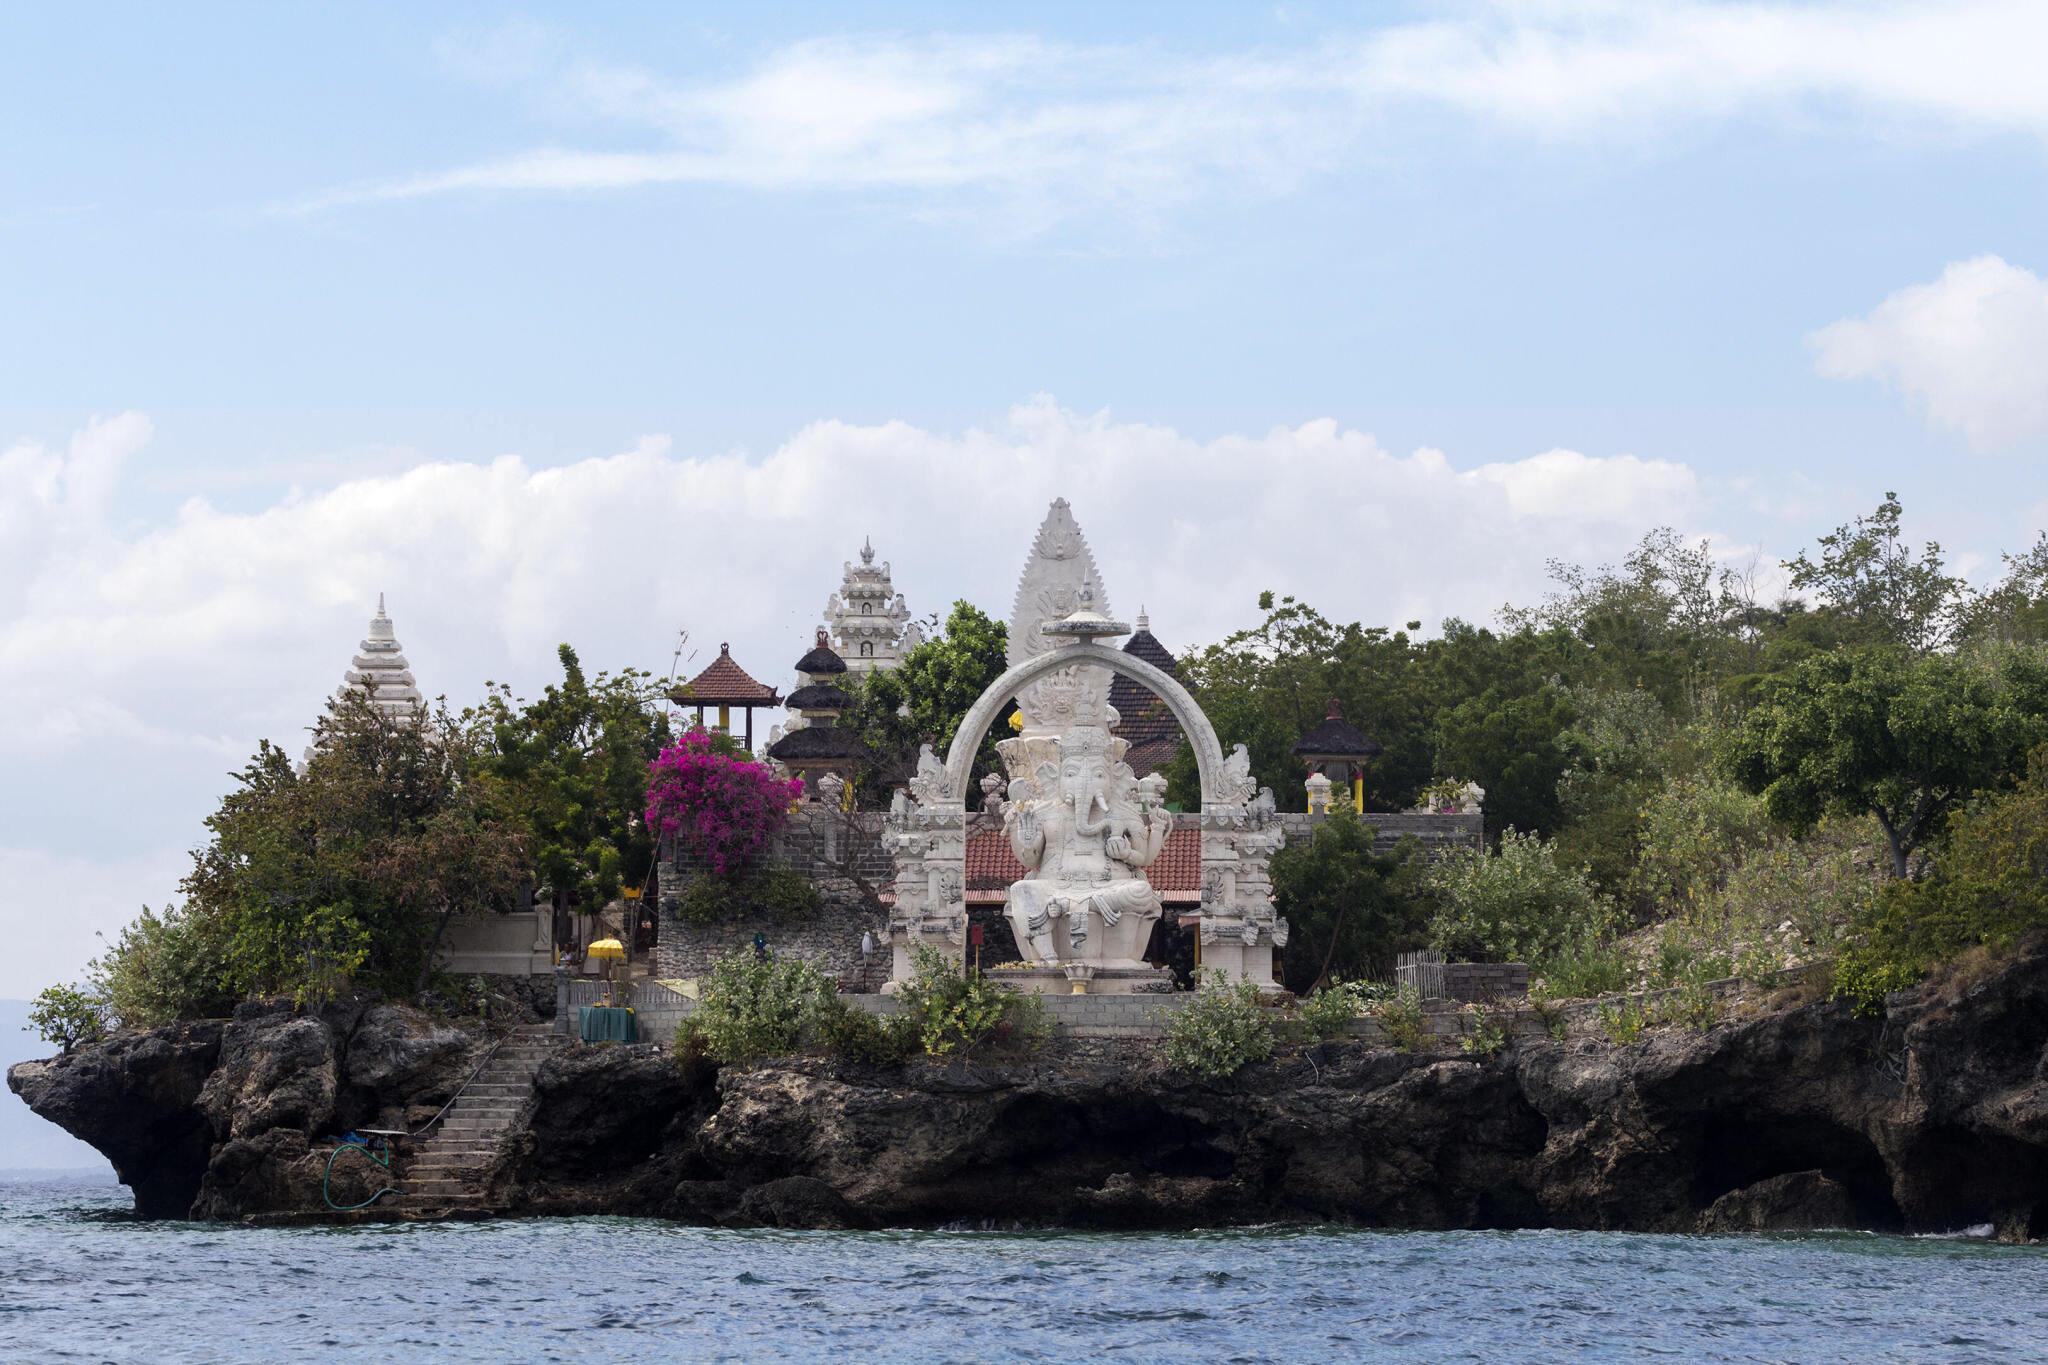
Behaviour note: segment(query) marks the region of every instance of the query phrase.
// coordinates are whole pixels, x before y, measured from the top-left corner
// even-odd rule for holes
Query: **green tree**
[[[1486,791],[1484,809],[1489,835],[1511,828],[1550,833],[1561,824],[1558,784],[1568,765],[1562,737],[1574,714],[1569,695],[1561,687],[1548,683],[1519,697],[1494,687],[1451,708],[1439,719],[1438,767],[1447,775],[1475,779]]]
[[[1311,841],[1289,845],[1274,855],[1270,867],[1276,907],[1289,923],[1290,935],[1283,973],[1289,989],[1302,996],[1333,975],[1350,978],[1389,975],[1397,952],[1424,945],[1429,911],[1424,896],[1422,856],[1415,840],[1404,840],[1388,853],[1375,853],[1375,830],[1353,813],[1340,807],[1318,826]]]
[[[1305,603],[1268,592],[1260,596],[1261,623],[1182,659],[1182,678],[1212,722],[1226,751],[1240,742],[1246,746],[1256,782],[1271,788],[1285,809],[1305,810],[1305,767],[1292,755],[1293,746],[1323,718],[1329,701],[1337,700],[1346,719],[1384,746],[1366,773],[1366,796],[1369,809],[1396,810],[1409,807],[1432,774],[1431,697],[1420,684],[1415,648],[1407,632],[1333,623]],[[1167,771],[1172,799],[1187,810],[1199,804],[1199,782],[1191,752],[1185,744]]]
[[[2043,736],[2043,667],[2038,654],[2012,653],[1996,668],[1946,655],[1914,655],[1898,645],[1848,647],[1809,658],[1786,676],[1766,683],[1762,700],[1734,730],[1724,759],[1731,777],[1764,799],[1772,817],[1802,834],[1828,812],[1875,816],[1886,836],[1893,877],[1907,877],[1914,854],[1940,833],[1949,815],[1973,794],[2008,782],[2021,768],[2027,750]]]
[[[2031,549],[2022,555],[2003,555],[2007,573],[2000,582],[1981,596],[1970,601],[1962,616],[1961,636],[1972,644],[1993,646],[2008,645],[2031,646],[2048,642],[2048,533],[2043,533]]]
[[[1612,916],[1609,904],[1580,870],[1560,862],[1553,846],[1534,835],[1504,830],[1497,852],[1460,848],[1429,867],[1429,884],[1435,911],[1428,930],[1431,944],[1451,957],[1485,961],[1520,961],[1540,966],[1567,952],[1593,943],[1609,928]]]
[[[885,805],[889,791],[907,777],[920,744],[930,742],[942,758],[970,708],[1006,669],[1007,627],[968,602],[956,601],[942,626],[905,656],[896,668],[872,673],[860,682],[853,705],[839,721],[867,744],[871,758],[856,775],[856,790],[869,806]],[[991,735],[983,737],[972,779],[998,768],[994,742],[1007,734],[1007,707]]]
[[[54,985],[44,989],[32,1004],[28,1014],[28,1024],[46,1041],[58,1044],[64,1053],[69,1054],[75,1046],[99,1041],[104,1035],[107,1025],[107,1006],[102,994],[76,985]]]
[[[444,709],[389,715],[358,692],[337,697],[318,726],[303,768],[296,768],[280,748],[264,741],[207,824],[211,837],[182,884],[186,903],[159,918],[146,912],[95,965],[95,973],[125,1025],[211,1012],[244,995],[288,993],[303,1001],[323,999],[351,985],[397,994],[418,989],[431,965],[441,932],[454,914],[510,908],[520,871],[521,837],[459,772],[460,732]]]
[[[489,683],[485,701],[462,714],[468,744],[468,774],[489,787],[493,798],[524,831],[534,878],[550,889],[555,912],[599,910],[625,887],[645,885],[655,856],[654,843],[642,820],[649,766],[669,739],[669,728],[652,675],[631,668],[587,678],[574,649],[563,643],[557,650],[564,677],[530,702],[514,697],[506,685]]]
[[[1786,563],[1793,591],[1810,594],[1825,609],[1853,622],[1862,641],[1894,644],[1918,653],[1936,649],[1947,641],[1966,602],[1968,590],[1962,579],[1947,574],[1940,544],[1928,541],[1917,558],[1901,533],[1902,507],[1895,493],[1888,492],[1876,510],[1819,538],[1816,555],[1803,553]]]

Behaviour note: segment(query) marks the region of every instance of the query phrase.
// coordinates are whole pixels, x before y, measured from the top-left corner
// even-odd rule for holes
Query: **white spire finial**
[[[380,590],[377,612],[378,616],[382,617],[386,614],[385,601],[385,594]]]
[[[864,536],[864,543],[860,553],[863,564],[871,564],[875,558],[870,536]]]
[[[1149,632],[1149,618],[1145,608],[1142,604],[1136,620],[1136,630],[1142,632]]]

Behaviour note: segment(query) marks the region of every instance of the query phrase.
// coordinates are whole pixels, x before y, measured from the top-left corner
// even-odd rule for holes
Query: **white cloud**
[[[1937,280],[1895,291],[1864,318],[1840,320],[1811,336],[1818,372],[1831,379],[1881,379],[1923,407],[1932,423],[1962,432],[1975,447],[1990,448],[2048,437],[2048,280],[1993,254],[1948,265]]]
[[[1686,0],[1505,0],[1291,47],[1195,56],[1150,45],[1084,46],[1015,35],[922,38],[852,37],[800,42],[769,53],[737,76],[678,85],[646,70],[573,61],[562,40],[518,28],[502,42],[466,41],[462,50],[501,54],[485,63],[494,84],[523,75],[542,104],[568,122],[615,121],[633,145],[530,148],[473,164],[326,191],[294,209],[471,190],[585,191],[707,181],[761,189],[909,190],[921,206],[972,205],[1027,233],[1064,216],[1108,209],[1145,216],[1204,189],[1230,194],[1276,191],[1339,165],[1362,146],[1399,147],[1404,114],[1444,109],[1512,134],[1538,138],[1638,138],[1676,120],[1790,112],[1941,133],[2022,132],[2048,138],[2048,82],[2040,79],[2039,54],[2048,48],[2048,7],[2031,0],[1952,0],[1948,3],[1709,4]]]
[[[1169,428],[1071,412],[1041,397],[987,428],[943,433],[905,424],[814,423],[763,456],[682,454],[649,437],[621,453],[543,469],[509,457],[486,464],[426,462],[232,513],[195,499],[156,524],[120,525],[105,513],[115,477],[149,430],[140,417],[95,424],[63,451],[14,450],[0,485],[0,522],[14,528],[50,517],[19,592],[0,601],[0,759],[18,801],[8,820],[13,892],[0,903],[0,940],[16,946],[16,973],[35,983],[78,970],[84,938],[47,928],[68,880],[90,888],[91,919],[171,897],[176,868],[129,851],[191,844],[238,761],[264,736],[294,749],[347,663],[381,590],[424,689],[467,701],[493,676],[529,689],[547,678],[556,642],[574,641],[592,668],[630,663],[665,672],[676,628],[689,627],[701,667],[722,640],[763,680],[784,683],[847,559],[869,533],[916,613],[942,612],[958,597],[1004,615],[1031,532],[1052,496],[1072,498],[1120,612],[1148,607],[1155,629],[1175,648],[1210,641],[1253,620],[1260,590],[1294,592],[1345,620],[1486,619],[1501,602],[1535,596],[1547,557],[1612,561],[1651,524],[1699,525],[1709,510],[1697,477],[1681,464],[1559,451],[1463,471],[1434,449],[1401,456],[1329,420],[1198,441]],[[115,865],[86,872],[60,859],[104,847]]]

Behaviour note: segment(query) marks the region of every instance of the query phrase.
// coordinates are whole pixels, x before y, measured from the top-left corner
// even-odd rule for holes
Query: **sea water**
[[[1141,1361],[1372,1360],[2012,1360],[2048,1358],[2048,1251],[1968,1240],[1846,1234],[1722,1238],[1558,1232],[1403,1233],[1325,1228],[1122,1234],[958,1230],[851,1233],[704,1230],[648,1220],[601,1218],[270,1229],[134,1220],[121,1187],[49,1180],[0,1180],[0,1362],[614,1362],[724,1360]]]

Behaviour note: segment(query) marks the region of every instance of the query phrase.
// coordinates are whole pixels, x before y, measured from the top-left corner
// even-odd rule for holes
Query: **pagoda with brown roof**
[[[730,655],[729,643],[721,643],[719,656],[705,669],[683,686],[673,689],[669,695],[672,702],[695,707],[698,726],[704,725],[706,706],[718,707],[717,729],[730,735],[730,710],[736,707],[745,710],[745,743],[750,752],[753,747],[752,711],[757,708],[780,708],[784,701],[775,689],[754,679]]]
[[[1118,717],[1112,732],[1130,744],[1125,759],[1139,778],[1161,770],[1172,760],[1181,741],[1181,728],[1164,703],[1141,684],[1120,673],[1113,678],[1108,698]],[[1136,622],[1136,630],[1123,646],[1123,651],[1178,678],[1178,661],[1150,631],[1148,615],[1141,609]]]

